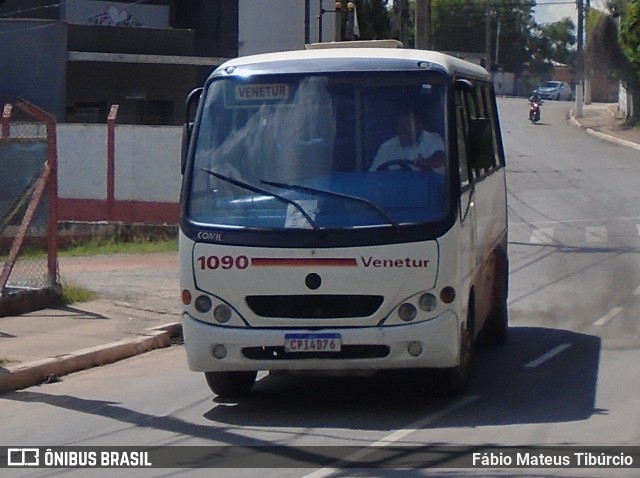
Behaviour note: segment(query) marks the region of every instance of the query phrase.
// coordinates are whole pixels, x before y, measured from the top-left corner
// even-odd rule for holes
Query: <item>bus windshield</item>
[[[259,75],[213,79],[206,88],[202,113],[196,133],[186,212],[188,218],[196,223],[226,227],[269,230],[286,229],[340,229],[397,226],[442,221],[449,213],[450,183],[446,132],[446,78],[442,73],[431,71],[409,72],[369,72],[363,73]]]

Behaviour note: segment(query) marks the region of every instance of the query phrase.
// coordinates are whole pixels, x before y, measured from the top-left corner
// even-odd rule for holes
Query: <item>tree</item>
[[[531,53],[529,48],[532,43],[530,39],[535,32],[537,27],[533,15],[534,1],[525,1],[518,3],[514,3],[509,0],[502,0],[495,3],[495,14],[494,23],[495,32],[493,44],[495,53],[492,58],[505,70],[519,74],[530,64]]]
[[[508,71],[519,73],[528,62],[529,55],[528,51],[529,39],[536,25],[533,18],[533,8],[536,3],[532,0],[524,0],[517,2],[510,0],[491,0],[490,9],[485,1],[471,0],[433,0],[433,41],[435,49],[447,51],[479,53],[485,54],[487,48],[486,41],[488,33],[490,40],[490,52],[493,61]]]
[[[484,53],[485,37],[485,4],[474,0],[434,0],[432,4],[432,22],[433,48],[442,51],[480,53]]]
[[[391,37],[391,24],[390,15],[385,0],[360,0],[357,4],[357,10],[360,33],[360,39],[365,40],[387,39]]]
[[[612,15],[603,14],[589,34],[585,50],[586,67],[592,71],[602,71],[622,82],[631,94],[633,105],[629,121],[634,122],[640,118],[640,0],[635,0],[626,4],[618,2],[608,4]],[[619,30],[615,17],[623,16]]]
[[[633,0],[628,6],[626,13],[623,17],[620,30],[620,41],[623,52],[628,60],[628,64],[624,65],[622,69],[622,80],[630,91],[633,104],[629,121],[634,122],[640,119],[640,0]]]
[[[640,0],[633,0],[629,5],[626,14],[621,22],[620,37],[623,50],[632,63],[636,66],[636,68],[640,67]]]
[[[566,17],[561,20],[550,24],[541,25],[542,34],[548,38],[550,45],[550,59],[559,63],[570,65],[574,64],[575,60],[575,51],[572,47],[576,44],[576,38],[575,33],[576,27],[572,19]]]

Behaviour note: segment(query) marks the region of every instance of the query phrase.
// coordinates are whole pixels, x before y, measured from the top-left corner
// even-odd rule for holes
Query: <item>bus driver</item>
[[[444,141],[438,133],[426,131],[420,124],[416,112],[409,110],[404,110],[399,113],[397,123],[397,135],[383,143],[376,154],[370,170],[374,171],[380,169],[404,167],[402,165],[411,165],[412,169],[433,170],[443,173],[446,161]]]

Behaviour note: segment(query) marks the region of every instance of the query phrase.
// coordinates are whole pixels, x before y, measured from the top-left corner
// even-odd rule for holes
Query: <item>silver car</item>
[[[570,86],[567,82],[557,81],[547,81],[539,86],[536,90],[541,99],[554,100],[565,100],[570,101],[573,97],[572,91]]]

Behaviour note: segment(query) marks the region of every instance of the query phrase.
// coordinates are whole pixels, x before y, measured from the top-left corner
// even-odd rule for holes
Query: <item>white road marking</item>
[[[587,226],[585,229],[585,238],[587,242],[608,242],[608,234],[606,226]]]
[[[544,354],[538,358],[528,363],[523,367],[527,368],[534,368],[549,360],[560,353],[572,346],[573,345],[569,343],[565,343],[556,347]]]
[[[530,238],[529,243],[534,244],[549,244],[553,243],[554,237],[554,228],[537,228],[539,229],[534,229]]]
[[[480,395],[472,395],[463,397],[450,405],[411,424],[407,428],[395,431],[380,440],[368,445],[346,457],[340,461],[349,462],[359,460],[374,452],[376,447],[383,447],[394,443],[438,420],[458,409],[463,407],[479,399]],[[339,468],[325,467],[303,476],[302,478],[321,478],[329,476],[335,472],[344,471]]]
[[[640,295],[640,286],[639,286],[633,291],[633,295],[637,296]]]
[[[600,318],[595,322],[594,321],[594,326],[599,326],[597,327],[603,326],[613,319],[614,317],[620,313],[623,309],[622,307],[614,307],[605,315]],[[635,290],[634,293],[635,295]]]
[[[639,236],[640,234],[640,224],[636,224],[636,228],[638,233]]]

